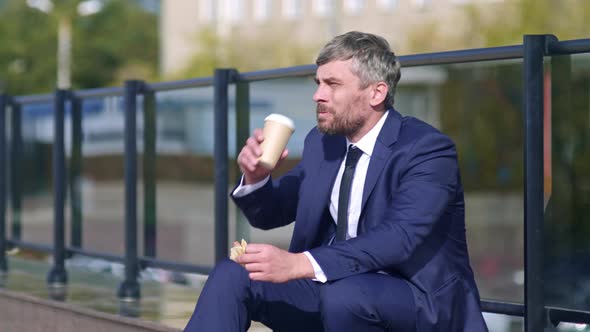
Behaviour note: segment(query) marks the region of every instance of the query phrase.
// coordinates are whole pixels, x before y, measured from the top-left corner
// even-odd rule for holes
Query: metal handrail
[[[582,39],[561,41],[553,41],[548,44],[548,51],[549,55],[558,55],[573,54],[586,53],[590,52],[590,38],[586,39]]]
[[[172,90],[192,88],[201,87],[208,87],[213,85],[214,81],[213,76],[191,79],[174,81],[150,83],[146,84],[146,87],[152,91],[168,91]]]
[[[20,104],[21,105],[32,104],[45,103],[49,103],[53,101],[54,99],[54,95],[52,94],[40,94],[36,95],[33,95],[19,96],[12,98],[12,103]]]
[[[512,46],[508,46],[488,48],[482,48],[466,50],[419,54],[404,56],[400,56],[399,59],[403,67],[407,67],[431,65],[453,64],[475,62],[499,60],[517,59],[523,57],[523,45],[514,45]]]
[[[552,324],[556,325],[561,322],[567,322],[583,324],[590,324],[590,311],[577,310],[562,308],[551,306],[544,306],[547,318]],[[524,317],[525,313],[525,305],[521,303],[505,302],[501,301],[481,300],[481,307],[483,312],[507,315],[517,317]]]
[[[234,77],[237,81],[246,82],[252,82],[265,80],[285,78],[289,78],[314,75],[317,67],[314,63],[309,65],[307,65],[288,67],[275,69],[255,71],[251,72],[241,73]]]
[[[512,45],[495,47],[437,52],[398,56],[403,67],[410,67],[431,65],[454,64],[473,62],[515,59],[522,58],[523,54],[523,45]],[[313,64],[239,73],[232,78],[234,82],[238,81],[251,82],[274,79],[314,75],[317,66]],[[212,86],[214,81],[213,76],[199,78],[162,82],[146,83],[147,87],[155,91],[166,91],[180,89]],[[560,41],[553,42],[548,44],[548,55],[577,54],[590,52],[590,39],[583,39]],[[81,98],[93,98],[111,96],[123,96],[123,87],[112,87],[110,88],[84,89],[74,91],[75,96]],[[53,94],[40,94],[14,97],[14,102],[21,104],[44,103],[53,101]]]
[[[78,90],[74,92],[74,96],[78,98],[85,99],[105,97],[122,96],[124,93],[124,87],[108,87],[106,88],[86,89],[82,90]]]
[[[499,301],[483,300],[481,302],[481,307],[483,312],[501,314],[507,315],[511,316],[524,317],[524,304],[520,303],[515,303]]]

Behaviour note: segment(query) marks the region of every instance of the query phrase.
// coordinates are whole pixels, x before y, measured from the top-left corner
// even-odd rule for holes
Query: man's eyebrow
[[[339,83],[343,81],[335,77],[329,76],[331,77],[328,77],[320,79],[317,77],[314,78],[315,82],[319,84],[320,81],[327,83]]]

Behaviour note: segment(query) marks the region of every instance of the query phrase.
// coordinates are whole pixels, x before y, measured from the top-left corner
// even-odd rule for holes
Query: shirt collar
[[[377,138],[381,130],[388,115],[389,111],[386,111],[380,119],[370,131],[366,134],[356,143],[352,143],[346,138],[347,147],[352,144],[362,150],[366,154],[371,157]]]

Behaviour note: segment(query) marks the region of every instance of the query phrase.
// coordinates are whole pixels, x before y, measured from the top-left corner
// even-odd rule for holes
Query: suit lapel
[[[323,160],[320,166],[320,169],[318,173],[317,183],[317,188],[327,188],[327,190],[316,190],[317,193],[319,193],[321,199],[317,201],[323,209],[325,207],[325,203],[329,201],[336,176],[343,159],[347,150],[343,149],[342,157],[338,159],[330,160]]]
[[[397,139],[401,125],[401,115],[393,109],[390,109],[388,116],[378,136],[369,164],[364,186],[362,199],[361,212],[363,211],[367,201],[376,184],[378,179],[382,173],[383,169],[392,153],[392,146],[397,140]]]
[[[332,137],[324,136],[324,146],[323,150],[324,156],[314,177],[313,186],[318,189],[312,191],[312,198],[307,216],[304,220],[313,221],[321,220],[327,206],[329,207],[331,194],[335,179],[342,161],[346,152],[345,138],[333,136]],[[317,228],[320,222],[315,222],[315,224],[308,226]],[[315,231],[308,233],[315,234]],[[326,155],[332,155],[327,158]]]

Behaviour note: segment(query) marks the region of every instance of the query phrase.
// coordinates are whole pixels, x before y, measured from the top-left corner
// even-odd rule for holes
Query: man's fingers
[[[263,272],[264,270],[264,264],[258,263],[246,263],[248,264],[244,264],[244,266],[246,269],[248,271],[252,273],[255,272]]]
[[[259,253],[248,253],[248,251],[245,251],[247,252],[239,256],[239,263],[242,264],[256,263],[261,262],[261,258]],[[247,245],[247,249],[249,246],[251,245]]]
[[[288,155],[288,151],[289,153],[288,149],[285,148],[282,153],[280,157],[280,159],[285,159]]]
[[[288,149],[284,149],[275,167],[275,169],[278,168],[287,157],[288,155]]]
[[[260,147],[260,142],[262,141],[258,141],[257,138],[251,137],[247,139],[246,143],[246,147],[248,147],[251,151],[254,156],[254,157],[258,157],[262,154],[262,150]]]
[[[269,245],[263,244],[262,244],[251,243],[246,246],[246,253],[259,253],[265,250],[269,247]]]
[[[258,166],[258,157],[254,155],[254,153],[250,147],[246,146],[242,149],[242,150],[238,158],[238,161],[239,165],[243,168],[242,171],[246,170],[247,171],[251,172],[255,171],[257,166]]]
[[[264,277],[266,276],[264,273],[260,272],[253,272],[248,274],[251,280],[260,281],[271,281],[267,278]]]
[[[257,128],[253,131],[253,136],[260,144],[264,139],[263,131],[261,129]]]
[[[281,278],[274,275],[263,272],[253,272],[248,274],[251,280],[258,281],[263,281],[275,283],[283,283],[289,281],[286,279]]]

